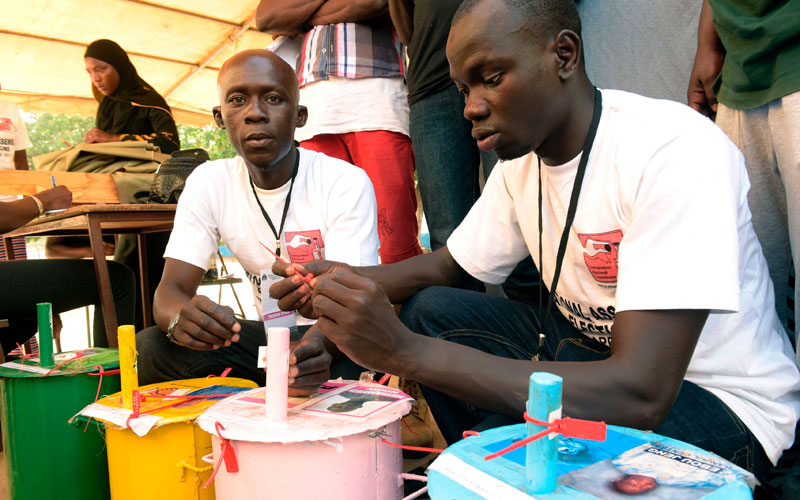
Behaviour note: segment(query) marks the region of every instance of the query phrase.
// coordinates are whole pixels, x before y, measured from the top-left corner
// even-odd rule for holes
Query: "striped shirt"
[[[331,76],[350,78],[381,77],[404,76],[406,68],[404,47],[397,37],[393,27],[389,24],[340,23],[315,26],[306,33],[296,69],[300,87],[321,80],[326,80]]]
[[[25,241],[25,237],[19,237],[17,238],[12,238],[12,246],[14,253],[15,259],[19,260],[27,258]],[[4,261],[8,260],[6,255],[4,242],[0,242],[0,261]]]

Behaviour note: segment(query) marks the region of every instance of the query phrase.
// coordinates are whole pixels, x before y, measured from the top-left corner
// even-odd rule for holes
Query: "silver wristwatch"
[[[177,313],[172,319],[169,324],[167,330],[166,335],[169,341],[175,344],[182,345],[174,338],[174,334],[178,321],[179,321],[180,313]]]

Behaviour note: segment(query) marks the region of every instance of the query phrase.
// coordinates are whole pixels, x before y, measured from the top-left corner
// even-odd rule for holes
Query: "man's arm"
[[[256,25],[259,31],[271,33],[285,33],[296,32],[299,27],[304,24],[308,24],[309,19],[322,5],[326,3],[326,0],[261,0],[257,8],[256,15]]]
[[[349,22],[363,22],[383,16],[389,16],[389,11],[388,0],[328,0],[308,19],[307,24],[313,26],[318,25]]]
[[[176,259],[166,258],[163,274],[154,296],[153,314],[157,324],[165,333],[176,314],[181,313],[173,335],[177,342],[189,348],[199,350],[210,350],[229,345],[238,340],[238,333],[241,328],[231,308],[217,304],[204,296],[195,294],[205,272],[204,269]]]
[[[26,150],[16,150],[14,156],[14,164],[16,170],[29,170],[29,165],[27,159]]]
[[[413,0],[388,0],[388,6],[391,19],[397,33],[398,38],[406,45],[410,44],[413,34],[414,25],[413,24],[413,18],[414,4]]]
[[[28,222],[39,216],[39,208],[35,201],[30,197],[8,202],[2,202],[0,209],[0,234],[8,232],[22,226]],[[72,202],[72,193],[64,186],[57,186],[57,187],[46,190],[36,194],[36,198],[38,198],[42,204],[44,210],[50,210],[67,208],[71,206]]]
[[[392,311],[390,302],[376,282],[355,274],[342,272],[318,277],[314,288],[313,307],[321,316],[316,326],[348,356],[363,366],[409,378],[489,410],[514,417],[522,417],[528,392],[528,377],[532,371],[547,371],[564,377],[563,413],[573,417],[604,420],[614,424],[646,429],[657,428],[669,411],[679,390],[696,343],[708,314],[708,310],[662,311],[631,311],[618,313],[613,330],[612,354],[607,360],[591,362],[538,362],[503,358],[454,343],[415,334],[407,329]]]
[[[361,267],[355,268],[342,263],[326,261],[315,261],[304,264],[285,264],[277,260],[272,267],[273,272],[288,278],[270,286],[269,292],[272,297],[278,299],[278,304],[281,310],[298,310],[304,317],[315,318],[319,315],[314,311],[311,302],[312,287],[299,277],[309,274],[320,276],[326,273],[340,277],[346,274],[356,274],[376,283],[392,304],[401,304],[417,292],[429,286],[443,286],[460,287],[469,284],[470,277],[458,264],[445,246],[433,252],[416,256],[406,260],[388,265]]]
[[[80,246],[70,246],[64,242],[70,237],[53,236],[46,237],[45,250],[45,256],[49,259],[73,259],[92,258],[93,254],[91,248],[88,244]],[[114,255],[115,245],[114,243],[103,241],[104,250],[104,254],[108,256]]]
[[[711,9],[708,0],[704,0],[699,20],[698,33],[698,46],[687,92],[687,99],[689,106],[702,114],[714,119],[716,114],[717,106],[717,100],[714,94],[712,86],[720,72],[724,61],[725,51],[713,23]]]
[[[409,259],[386,266],[375,266],[359,269],[359,274],[373,280],[379,284],[393,304],[401,304],[418,292],[430,286],[441,286],[460,287],[469,284],[470,277],[455,260],[446,246],[438,250],[430,253],[419,255]]]

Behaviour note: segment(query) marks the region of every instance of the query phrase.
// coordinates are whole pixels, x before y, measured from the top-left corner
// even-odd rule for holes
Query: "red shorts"
[[[422,253],[418,235],[417,206],[414,178],[415,165],[413,152],[410,138],[400,133],[385,131],[365,131],[340,134],[322,134],[300,143],[301,147],[349,162],[365,170],[373,185],[377,203],[378,234],[380,242],[379,254],[382,265],[400,261]]]

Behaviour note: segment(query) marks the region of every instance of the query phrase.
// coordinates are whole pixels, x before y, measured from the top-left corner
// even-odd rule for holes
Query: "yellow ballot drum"
[[[209,500],[215,498],[213,486],[205,489],[203,485],[212,474],[212,467],[201,459],[212,453],[211,436],[193,423],[196,417],[225,396],[256,387],[253,382],[244,379],[215,377],[165,382],[140,387],[133,411],[123,408],[122,393],[114,394],[84,408],[79,414],[78,419],[94,418],[105,424],[111,498],[115,500],[154,498],[196,499]],[[132,417],[138,405],[139,416]]]

